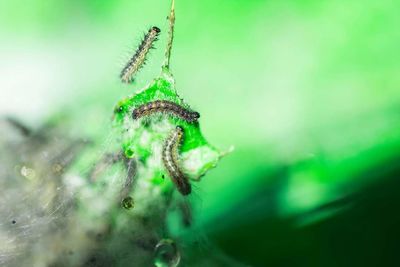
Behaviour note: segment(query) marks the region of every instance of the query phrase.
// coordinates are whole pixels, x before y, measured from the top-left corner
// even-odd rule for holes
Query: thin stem
[[[174,36],[175,15],[175,0],[172,0],[170,15],[168,16],[169,24],[169,32],[168,41],[165,54],[165,62],[163,67],[169,70],[171,53],[173,40]]]

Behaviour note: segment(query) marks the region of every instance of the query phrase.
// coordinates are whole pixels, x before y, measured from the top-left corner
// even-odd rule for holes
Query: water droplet
[[[31,168],[24,166],[23,166],[20,171],[21,175],[26,178],[32,180],[30,179],[34,179],[36,175],[35,170]]]
[[[134,152],[131,148],[127,148],[125,151],[125,156],[128,158],[133,158],[134,154]]]
[[[156,267],[177,267],[180,261],[180,254],[174,241],[170,239],[163,239],[156,245],[155,250],[155,256],[154,263]]]
[[[61,174],[63,171],[63,166],[61,164],[57,163],[52,166],[53,173],[57,174]]]
[[[134,202],[132,197],[128,196],[129,197],[126,197],[123,199],[121,205],[122,203],[122,207],[128,210],[133,208],[134,206]]]

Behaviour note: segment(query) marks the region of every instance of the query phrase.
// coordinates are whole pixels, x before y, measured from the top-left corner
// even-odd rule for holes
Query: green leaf
[[[181,167],[191,180],[199,180],[207,171],[216,166],[219,160],[223,155],[220,151],[208,143],[202,134],[200,128],[199,123],[189,123],[181,119],[165,114],[160,114],[152,115],[148,118],[143,118],[139,120],[133,120],[131,115],[133,110],[143,104],[157,100],[168,100],[186,108],[190,109],[189,105],[184,102],[179,96],[175,88],[175,82],[173,77],[168,70],[164,69],[161,76],[152,81],[149,86],[137,93],[119,102],[115,109],[115,120],[114,125],[116,130],[121,137],[122,149],[126,157],[136,157],[144,164],[147,169],[147,177],[139,177],[139,179],[150,179],[155,184],[159,184],[159,177],[164,175],[168,176],[161,159],[161,152],[165,140],[173,129],[178,125],[183,127],[185,134],[184,139],[180,148],[180,159]]]

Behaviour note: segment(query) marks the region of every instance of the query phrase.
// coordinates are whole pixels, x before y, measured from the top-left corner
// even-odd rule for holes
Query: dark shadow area
[[[362,176],[368,179],[375,178],[376,182],[362,189],[354,195],[323,204],[313,212],[319,212],[331,207],[347,206],[334,216],[310,225],[302,227],[296,227],[297,218],[283,219],[271,215],[255,218],[251,217],[237,226],[214,232],[211,237],[223,251],[234,258],[252,266],[286,266],[295,267],[325,266],[330,267],[347,266],[351,267],[360,266],[400,266],[400,256],[398,252],[400,243],[400,168],[396,161],[390,160],[365,172]],[[264,209],[262,214],[266,214]]]

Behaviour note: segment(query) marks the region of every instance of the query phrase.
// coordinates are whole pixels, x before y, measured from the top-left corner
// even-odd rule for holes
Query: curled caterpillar
[[[142,105],[133,110],[132,117],[134,120],[142,117],[151,115],[155,113],[163,112],[170,113],[184,120],[189,123],[196,122],[200,115],[198,112],[191,111],[186,109],[179,105],[173,102],[164,100],[155,100],[157,101],[150,102]]]
[[[184,134],[183,127],[177,126],[172,132],[166,140],[163,147],[162,154],[162,159],[166,169],[170,177],[180,193],[183,195],[187,195],[191,193],[191,185],[188,180],[185,174],[180,170],[178,162],[178,151],[180,144],[183,140]]]
[[[161,30],[157,27],[153,26],[148,32],[145,36],[139,47],[136,52],[123,69],[120,74],[120,79],[121,77],[122,82],[127,83],[134,81],[133,77],[145,62],[146,56],[151,48],[153,48],[153,43],[158,40],[157,38]]]

